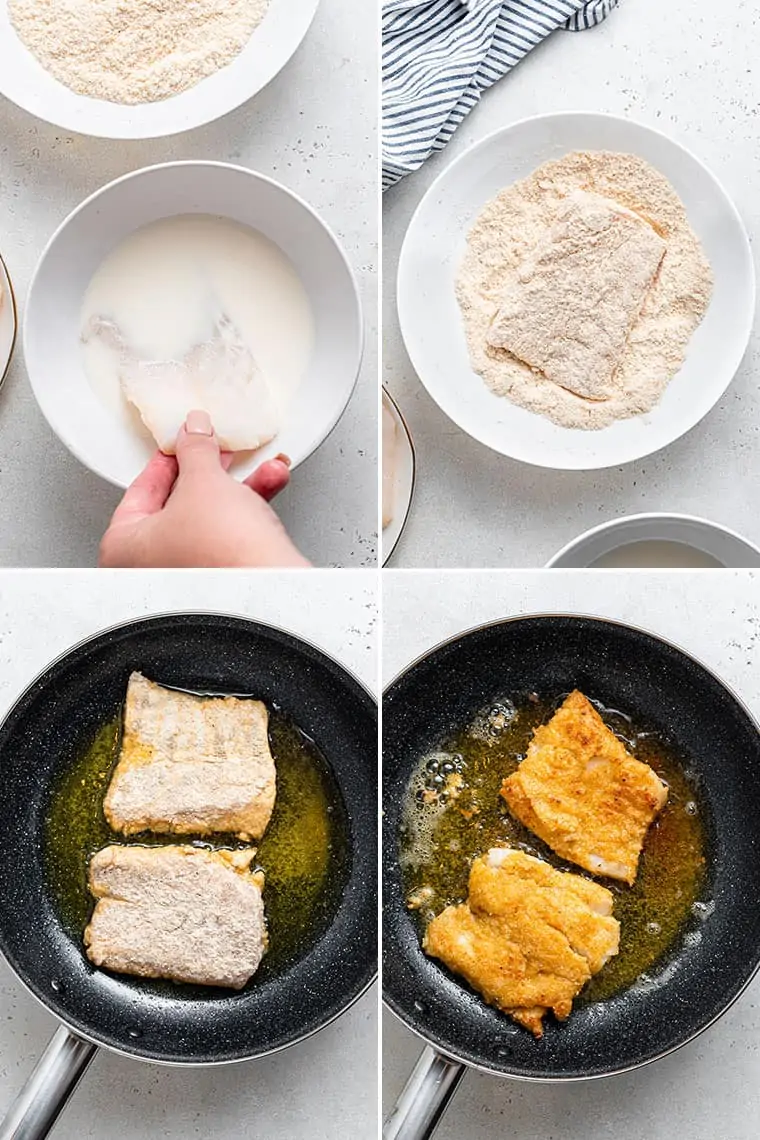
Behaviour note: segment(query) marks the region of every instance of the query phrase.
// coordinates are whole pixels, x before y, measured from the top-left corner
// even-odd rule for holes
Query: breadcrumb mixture
[[[506,188],[483,208],[467,237],[467,251],[457,276],[456,291],[463,318],[472,365],[493,392],[566,428],[594,430],[652,410],[683,363],[690,339],[709,306],[713,284],[711,268],[679,197],[667,179],[644,160],[633,155],[609,152],[574,152],[538,167],[529,177]],[[487,339],[507,280],[556,222],[571,195],[580,190],[595,194],[626,207],[650,223],[668,247],[627,343],[608,398],[591,401],[555,383],[505,350],[490,346]]]
[[[10,19],[23,43],[56,79],[80,95],[122,104],[139,104],[163,100],[187,90],[230,63],[241,52],[266,13],[270,0],[7,0]]]

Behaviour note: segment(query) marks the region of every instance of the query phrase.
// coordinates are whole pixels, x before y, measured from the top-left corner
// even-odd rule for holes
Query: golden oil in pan
[[[291,959],[327,927],[343,892],[349,869],[348,820],[339,790],[327,763],[314,744],[284,717],[274,713],[270,718],[270,745],[277,769],[277,796],[271,821],[258,849],[257,864],[266,872],[264,899],[269,931],[270,947],[259,972],[275,968]]]
[[[536,728],[548,721],[566,694],[551,702],[533,696],[516,707],[506,700],[497,701],[476,717],[474,723],[421,761],[411,780],[401,824],[400,859],[405,895],[418,922],[421,936],[432,916],[467,897],[471,861],[495,845],[511,845],[550,862],[555,868],[591,877],[580,868],[566,862],[512,816],[499,793],[503,779],[514,771],[524,757]],[[597,706],[607,724],[624,742],[632,755],[649,764],[669,786],[668,802],[648,832],[633,887],[608,879],[598,880],[615,895],[614,914],[621,924],[620,952],[586,987],[578,1000],[602,1000],[631,985],[667,953],[702,905],[699,901],[705,885],[706,837],[702,809],[678,759],[660,739],[636,727],[623,714]]]
[[[269,934],[269,948],[252,983],[280,970],[326,928],[344,887],[349,865],[348,823],[340,792],[326,762],[314,744],[282,714],[270,711],[269,740],[277,771],[277,796],[272,818],[257,851],[255,866],[265,872],[264,902]],[[65,771],[54,788],[45,828],[46,863],[53,896],[62,922],[75,940],[81,941],[95,903],[86,884],[90,857],[99,849],[113,843],[151,845],[186,843],[207,847],[247,847],[233,836],[156,835],[148,833],[127,838],[111,830],[101,809],[118,753],[121,724],[120,716],[101,728],[91,742]]]

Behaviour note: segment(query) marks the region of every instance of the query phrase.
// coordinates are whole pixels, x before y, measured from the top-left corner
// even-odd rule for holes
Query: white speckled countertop
[[[255,1134],[281,1140],[373,1140],[377,1133],[377,992],[374,986],[347,1013],[314,1037],[273,1057],[223,1068],[186,1070],[146,1065],[100,1051],[54,1131],[55,1140],[152,1140],[242,1140]],[[247,615],[293,631],[335,656],[374,690],[377,684],[376,615],[376,578],[361,571],[301,574],[298,581],[284,574],[129,573],[13,572],[0,572],[0,717],[33,677],[60,652],[102,627],[148,613],[187,609],[204,609]],[[24,991],[5,965],[0,963],[0,1120],[53,1032],[57,1023]]]
[[[0,96],[0,246],[22,303],[37,259],[55,228],[82,199],[115,177],[146,165],[179,159],[214,159],[246,165],[278,179],[316,207],[340,239],[359,278],[366,320],[367,346],[361,379],[347,412],[330,438],[294,475],[292,486],[278,499],[278,512],[305,554],[318,565],[376,565],[377,495],[377,326],[376,271],[377,247],[377,42],[372,1],[322,0],[312,28],[290,63],[255,99],[216,123],[184,135],[147,142],[114,142],[67,135],[25,114]],[[39,411],[27,381],[20,348],[0,401],[0,566],[93,566],[99,540],[120,493],[88,472],[59,443]]]
[[[395,310],[394,285],[398,256],[405,230],[418,202],[440,170],[475,141],[509,122],[536,114],[568,110],[589,110],[628,115],[669,133],[689,146],[720,178],[737,205],[753,242],[760,231],[760,180],[757,107],[760,100],[760,76],[756,64],[760,12],[753,0],[717,6],[709,0],[664,4],[659,0],[621,0],[619,8],[599,28],[575,35],[558,31],[485,95],[444,152],[384,196],[384,337],[383,380],[399,403],[414,436],[418,462],[417,496],[407,531],[393,558],[395,566],[542,566],[569,540],[592,526],[621,515],[650,510],[684,512],[712,518],[760,542],[760,520],[751,488],[760,478],[760,390],[757,383],[760,337],[757,331],[736,380],[715,409],[690,434],[656,456],[621,468],[589,473],[554,472],[527,467],[493,453],[463,434],[435,405],[414,374],[402,344]]]
[[[443,575],[425,572],[413,575],[385,572],[383,586],[383,682],[384,686],[411,660],[440,641],[483,622],[518,613],[573,612],[611,617],[645,628],[684,647],[711,668],[737,692],[756,717],[760,717],[760,577],[749,572],[713,571],[684,574],[563,571],[516,575],[476,573]],[[435,1140],[594,1140],[669,1140],[676,1135],[691,1140],[755,1140],[760,1109],[760,980],[756,980],[716,1025],[674,1055],[629,1075],[569,1086],[528,1084],[467,1072]],[[391,1014],[384,1013],[384,1113],[390,1109],[422,1046]]]

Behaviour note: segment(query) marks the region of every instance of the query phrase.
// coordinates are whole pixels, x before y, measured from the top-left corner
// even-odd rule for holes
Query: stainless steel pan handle
[[[45,1140],[98,1050],[96,1046],[76,1036],[62,1026],[55,1033],[28,1080],[18,1095],[0,1126],[0,1140]]]
[[[428,1046],[421,1054],[394,1108],[385,1122],[383,1130],[384,1140],[429,1140],[433,1135],[458,1087],[465,1072],[465,1066],[449,1059]],[[0,1140],[4,1139],[0,1133]]]

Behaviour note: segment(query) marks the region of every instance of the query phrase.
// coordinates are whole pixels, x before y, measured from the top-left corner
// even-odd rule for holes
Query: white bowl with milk
[[[648,513],[620,518],[589,530],[568,544],[547,564],[547,568],[593,568],[597,569],[680,568],[692,569],[760,567],[760,549],[738,534],[729,529],[704,519],[680,514]]]
[[[183,362],[223,319],[267,380],[257,396],[269,443],[236,456],[233,473],[244,478],[265,460],[285,452],[296,467],[325,440],[346,407],[357,378],[364,343],[358,288],[344,252],[326,225],[304,201],[270,178],[240,167],[211,162],[178,162],[142,169],[110,183],[79,206],[56,231],[39,261],[29,292],[23,338],[27,370],[36,399],[51,428],[74,455],[92,471],[119,487],[127,487],[155,451],[164,409],[155,407],[152,419],[125,398],[124,361],[139,360],[141,371],[136,381],[147,401],[144,361]],[[228,414],[238,393],[232,378],[223,394]],[[214,362],[207,356],[201,369],[206,383]]]

